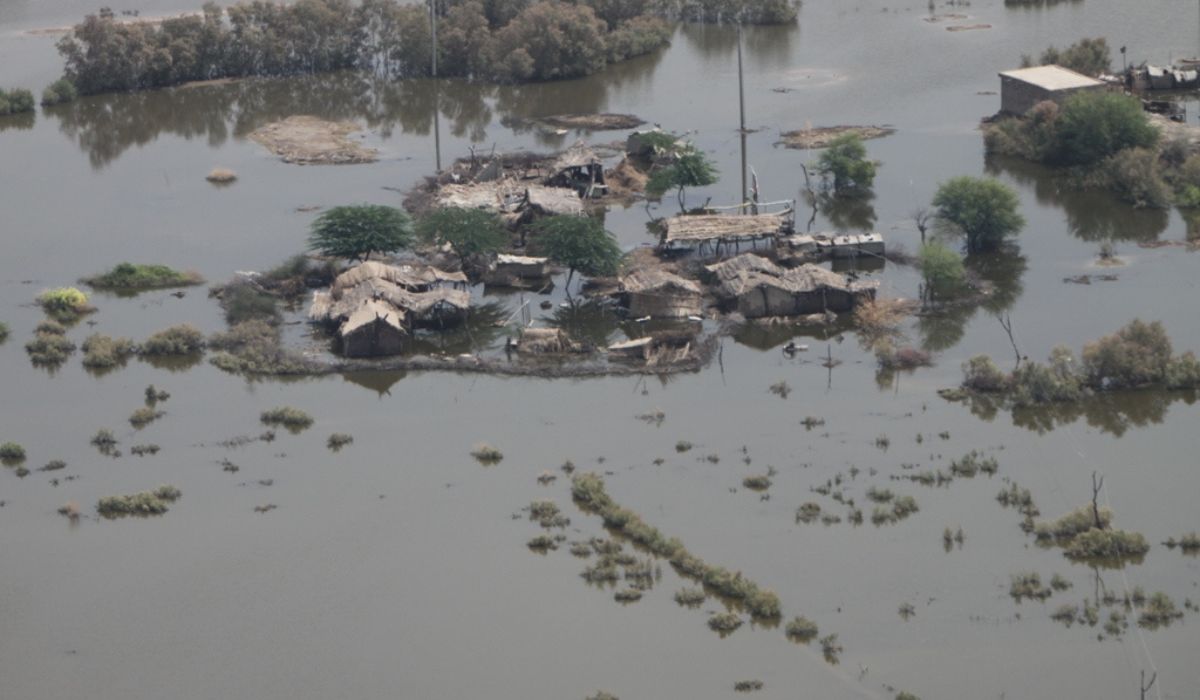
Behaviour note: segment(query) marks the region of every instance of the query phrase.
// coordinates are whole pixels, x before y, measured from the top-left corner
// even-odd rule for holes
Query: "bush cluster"
[[[33,95],[29,90],[17,88],[6,91],[0,88],[0,116],[30,112],[34,110],[35,104]]]

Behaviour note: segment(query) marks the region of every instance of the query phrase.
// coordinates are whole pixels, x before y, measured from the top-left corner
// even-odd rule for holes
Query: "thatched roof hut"
[[[811,264],[805,264],[793,269],[782,268],[763,258],[750,254],[746,254],[706,268],[717,280],[715,291],[718,297],[748,318],[771,316],[783,316],[850,311],[861,298],[874,298],[876,283],[853,283],[842,275]]]
[[[393,266],[369,261],[338,275],[329,291],[315,293],[309,313],[310,320],[321,322],[344,323],[368,301],[383,302],[401,312],[406,326],[442,324],[463,319],[469,310],[471,293],[465,288],[466,276],[459,272],[448,272],[429,267],[407,265]]]
[[[702,311],[702,291],[699,285],[694,282],[662,269],[647,268],[633,271],[620,280],[620,290],[627,306],[634,317],[669,318],[683,318],[700,315]]]
[[[375,279],[385,280],[411,292],[424,292],[439,286],[450,285],[456,287],[461,287],[467,285],[468,279],[462,271],[444,271],[432,266],[412,264],[391,265],[375,261],[367,261],[342,273],[334,280],[331,289],[336,298],[347,289],[354,287],[365,281]]]
[[[370,357],[399,354],[403,349],[409,335],[406,326],[404,312],[384,302],[367,299],[339,326],[338,333],[341,340],[343,354],[349,357]]]

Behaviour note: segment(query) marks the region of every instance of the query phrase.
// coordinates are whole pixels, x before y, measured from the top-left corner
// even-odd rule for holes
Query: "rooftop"
[[[1101,81],[1057,65],[1046,65],[1000,72],[999,76],[1018,80],[1051,91],[1072,89],[1105,85]]]

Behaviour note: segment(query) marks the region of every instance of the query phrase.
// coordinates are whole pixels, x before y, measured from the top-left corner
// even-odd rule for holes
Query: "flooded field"
[[[907,338],[933,354],[933,367],[886,374],[851,329],[747,325],[732,330],[704,370],[673,375],[552,380],[441,372],[370,372],[251,382],[204,362],[155,364],[137,358],[103,374],[83,368],[78,351],[57,371],[33,366],[23,348],[44,316],[34,297],[129,260],[194,270],[213,283],[272,266],[303,249],[316,209],[355,202],[399,206],[404,192],[469,149],[557,151],[581,136],[529,127],[534,117],[614,111],[685,133],[719,165],[720,183],[688,192],[690,201],[735,204],[742,186],[734,29],[682,24],[668,49],[575,81],[497,87],[452,81],[376,81],[352,74],[234,82],[90,97],[23,117],[0,117],[0,319],[11,331],[0,345],[0,441],[22,444],[26,460],[0,468],[0,698],[465,698],[582,698],[603,690],[622,698],[734,698],[736,682],[762,681],[756,697],[870,698],[1139,697],[1139,672],[1159,674],[1147,697],[1194,698],[1200,685],[1200,558],[1159,543],[1200,529],[1195,395],[1152,391],[1107,395],[1076,405],[1014,412],[947,402],[936,392],[961,382],[961,363],[982,352],[1011,367],[1012,346],[994,312],[1007,313],[1021,354],[1042,360],[1056,344],[1079,347],[1138,318],[1163,321],[1178,351],[1198,350],[1196,224],[1177,210],[1135,210],[1104,193],[1074,191],[1029,163],[984,157],[979,120],[999,109],[997,72],[1017,65],[1021,54],[1100,35],[1137,62],[1200,54],[1196,12],[1165,1],[1077,0],[1026,9],[991,0],[935,10],[966,17],[931,21],[926,3],[807,1],[795,26],[745,30],[747,159],[767,200],[796,198],[817,152],[784,148],[779,135],[808,126],[884,125],[896,133],[865,143],[880,164],[872,198],[848,211],[819,214],[812,229],[872,228],[913,254],[921,241],[910,215],[950,176],[992,174],[1016,188],[1027,224],[1010,252],[977,263],[998,292],[981,307],[906,321]],[[1105,476],[1097,505],[1110,507],[1115,527],[1144,535],[1151,549],[1134,560],[1086,564],[1022,531],[1021,512],[996,495],[1026,488],[1046,521],[1092,503],[1092,472]],[[94,331],[137,339],[183,321],[211,334],[226,324],[204,286],[126,296],[96,292],[96,311],[66,333],[77,344]],[[29,30],[69,25],[94,6],[0,0],[0,87],[42,88],[61,74],[54,36]],[[377,162],[337,166],[288,165],[248,137],[258,127],[296,114],[361,124]],[[596,471],[610,500],[700,559],[778,595],[779,619],[755,618],[733,584],[690,574],[572,497],[572,477]],[[159,517],[97,516],[97,501],[167,485],[182,492]],[[562,309],[561,283],[540,313],[600,342],[626,337],[619,322]],[[625,251],[654,243],[642,203],[604,215]],[[891,262],[869,273],[885,298],[917,298],[919,272]],[[503,344],[503,332],[429,336],[423,352],[476,352]],[[1183,617],[1143,626],[1134,589],[1168,594]],[[261,413],[284,405],[303,409],[314,423],[296,432],[262,423]],[[296,310],[287,315],[286,338],[316,353],[327,352]],[[148,384],[170,393],[144,428],[130,425]],[[580,573],[614,554],[613,538],[630,557],[589,582]],[[809,642],[789,640],[788,623],[801,615],[819,626]],[[541,524],[527,509],[545,499],[570,521]],[[1012,576],[1039,574],[1035,598],[1012,595]],[[744,623],[727,635],[710,629],[710,620],[730,610]],[[144,16],[197,8],[169,0],[139,6]],[[520,305],[519,293],[490,296],[501,319]],[[218,188],[204,179],[216,167],[235,170],[237,182]],[[972,450],[995,460],[995,472],[961,467]],[[117,439],[117,458],[89,443],[103,428]],[[696,607],[676,603],[676,592],[708,585]],[[503,453],[485,465],[470,453],[483,442]],[[1125,265],[1097,266],[1105,239]],[[590,135],[595,144],[624,138],[624,131]],[[791,339],[810,348],[790,356],[781,349]],[[672,196],[650,211],[673,213]],[[331,450],[334,433],[354,440]],[[73,501],[78,519],[57,512]]]

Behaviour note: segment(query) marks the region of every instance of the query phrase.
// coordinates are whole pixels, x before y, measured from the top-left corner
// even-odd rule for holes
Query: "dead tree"
[[[1101,519],[1098,506],[1098,495],[1103,486],[1104,477],[1101,475],[1097,481],[1097,472],[1092,472],[1092,486],[1093,490],[1092,507],[1095,529],[1105,529]]]
[[[1140,696],[1141,700],[1145,700],[1147,692],[1153,687],[1157,677],[1157,671],[1154,672],[1151,677],[1149,683],[1146,682],[1145,674],[1144,670],[1141,670]]]
[[[997,319],[1007,335],[1015,355],[1016,363],[1014,367],[1014,371],[1019,368],[1022,358],[1015,340],[1011,318],[1008,312],[1001,314],[998,312],[995,314]]]
[[[927,207],[919,207],[912,212],[911,216],[921,236],[921,244],[925,246],[926,240],[926,235],[928,227],[936,213]]]

